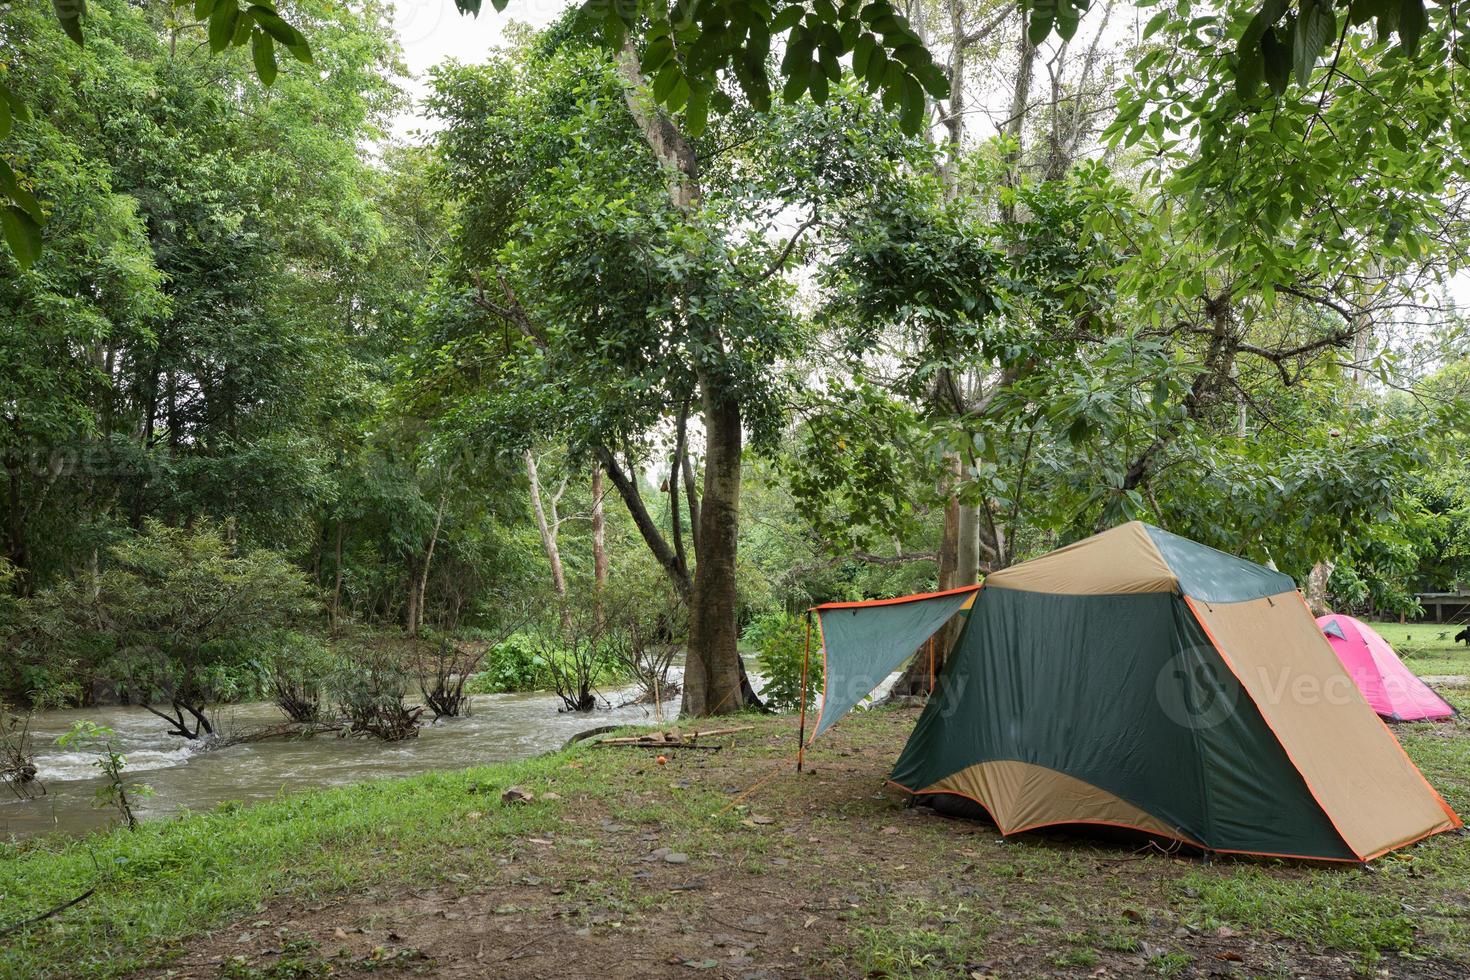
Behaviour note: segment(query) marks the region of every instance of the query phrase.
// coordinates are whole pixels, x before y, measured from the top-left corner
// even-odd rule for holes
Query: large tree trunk
[[[701,515],[700,546],[690,610],[690,632],[683,691],[683,713],[694,717],[735,712],[745,707],[740,657],[737,650],[736,573],[742,438],[740,411],[733,399],[723,398],[706,377],[702,380],[707,449]]]
[[[1336,562],[1329,560],[1324,560],[1313,566],[1305,582],[1304,595],[1313,616],[1328,615],[1333,611],[1328,600],[1328,583]]]
[[[690,598],[690,632],[683,692],[683,713],[695,717],[739,711],[754,697],[737,650],[736,572],[742,439],[740,406],[732,394],[705,372],[699,378],[707,440],[703,499],[690,509],[699,530],[694,534],[697,562]],[[697,152],[675,122],[653,104],[630,40],[621,51],[620,65],[626,79],[625,99],[653,154],[667,177],[670,200],[675,208],[692,217],[702,197]],[[714,324],[690,323],[685,326],[703,333],[702,340],[714,349],[722,348],[723,340]]]

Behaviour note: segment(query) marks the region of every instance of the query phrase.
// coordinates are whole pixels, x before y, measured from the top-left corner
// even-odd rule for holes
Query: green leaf
[[[1055,21],[1058,35],[1065,41],[1069,41],[1074,36],[1080,20],[1080,10],[1072,6],[1069,0],[1059,0]]]
[[[289,50],[297,60],[311,64],[312,58],[308,43],[301,33],[282,19],[276,12],[262,5],[252,5],[249,9],[250,14],[260,26],[278,42]],[[219,0],[220,5],[233,4],[236,0]]]
[[[19,206],[9,205],[0,210],[0,230],[18,264],[24,269],[30,268],[39,256],[42,246],[41,225]]]
[[[270,35],[262,30],[256,29],[252,36],[252,55],[257,75],[262,83],[268,87],[272,85],[278,73],[278,68],[274,51],[274,42]]]
[[[1237,94],[1243,101],[1249,101],[1254,97],[1263,80],[1264,74],[1264,59],[1259,43],[1248,51],[1241,54],[1235,71],[1235,86]]]
[[[682,72],[677,62],[669,61],[654,77],[651,89],[654,101],[660,104],[666,104],[670,95],[678,81],[682,78]]]
[[[1293,45],[1293,54],[1298,85],[1307,85],[1322,51],[1335,36],[1336,30],[1335,13],[1326,0],[1307,0],[1297,21]]]
[[[1398,16],[1398,33],[1404,50],[1411,56],[1417,53],[1418,47],[1426,26],[1427,16],[1422,0],[1401,0]]]
[[[231,46],[242,46],[249,41],[253,27],[251,17],[247,15],[241,15],[236,18],[236,25],[231,40]]]
[[[926,103],[923,87],[911,76],[904,76],[901,88],[901,107],[900,124],[903,131],[911,135],[916,135],[921,131],[924,119]]]
[[[53,8],[62,29],[70,39],[79,45],[84,44],[84,38],[81,30],[80,19],[86,12],[85,5],[85,0],[53,0]],[[10,236],[7,231],[7,242]],[[12,244],[12,252],[16,250]]]
[[[807,89],[808,80],[810,76],[809,72],[797,72],[793,71],[787,73],[787,79],[782,91],[782,99],[789,103],[793,103],[800,99]]]
[[[1278,27],[1267,31],[1261,40],[1262,65],[1264,77],[1272,93],[1279,98],[1285,91],[1290,77],[1291,48],[1283,36],[1284,28]]]
[[[882,81],[883,93],[882,102],[886,111],[893,111],[901,107],[903,96],[903,81],[907,77],[902,67],[898,62],[889,60]]]
[[[240,12],[236,0],[219,0],[210,16],[208,26],[208,41],[210,50],[215,53],[223,52],[229,45],[233,37]]]
[[[1052,29],[1054,18],[1051,13],[1043,13],[1039,4],[1032,12],[1031,19],[1028,30],[1028,39],[1032,45],[1039,45],[1048,37]]]
[[[707,92],[701,88],[696,88],[691,90],[688,102],[685,109],[685,117],[686,127],[691,135],[697,137],[703,134],[707,128],[708,114],[710,100]]]
[[[855,76],[861,78],[867,78],[869,63],[872,55],[877,46],[877,39],[870,33],[865,32],[859,36],[854,45],[852,57],[852,69]]]
[[[801,5],[790,5],[781,10],[770,22],[770,31],[773,35],[783,33],[794,27],[801,21],[805,11]]]
[[[916,77],[932,98],[939,99],[949,98],[950,90],[949,80],[946,73],[937,66],[932,64],[916,73]]]
[[[819,105],[825,104],[829,94],[829,80],[827,71],[818,63],[813,63],[809,75],[809,88],[815,102]]]
[[[885,50],[879,45],[870,56],[866,78],[868,91],[876,91],[882,84],[889,62]]]
[[[1276,24],[1286,10],[1286,0],[1267,0],[1248,24],[1240,39],[1237,50],[1244,56],[1246,49],[1258,45],[1261,40]]]
[[[0,158],[0,193],[29,214],[39,223],[42,221],[42,211],[39,203],[31,193],[20,186],[11,167],[4,160]]]

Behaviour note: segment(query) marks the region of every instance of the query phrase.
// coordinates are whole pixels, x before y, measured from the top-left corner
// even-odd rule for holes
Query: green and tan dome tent
[[[815,739],[973,599],[973,605],[938,676],[937,686],[893,771],[891,783],[921,797],[963,798],[983,807],[1006,835],[1050,825],[1089,824],[1122,827],[1181,841],[1209,851],[1361,862],[1460,824],[1459,819],[1413,765],[1345,672],[1288,576],[1135,521],[989,576],[977,597],[973,589],[873,603],[841,603],[815,607],[824,644],[826,690]]]

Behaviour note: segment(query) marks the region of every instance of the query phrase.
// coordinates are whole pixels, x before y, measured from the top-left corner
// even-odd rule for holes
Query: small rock
[[[901,832],[898,827],[889,825],[882,828],[881,833],[885,835],[895,835]]]
[[[342,927],[338,927],[334,929],[333,937],[339,940],[344,940],[348,939],[348,934]]]
[[[753,815],[750,819],[753,824],[760,825],[772,825],[776,823],[775,818],[765,815]]]
[[[666,863],[675,864],[683,864],[688,863],[689,859],[687,855],[681,852],[669,852],[663,855],[663,859]]]
[[[534,793],[521,787],[511,786],[504,791],[501,796],[501,803],[509,805],[523,805],[533,802],[535,798]]]
[[[561,795],[553,791],[545,792],[542,797],[543,800],[557,800],[561,799]]]

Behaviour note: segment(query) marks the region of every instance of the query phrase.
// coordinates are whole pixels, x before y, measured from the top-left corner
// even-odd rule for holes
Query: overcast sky
[[[409,140],[413,131],[428,128],[432,123],[421,115],[428,68],[450,57],[469,64],[483,60],[491,48],[502,42],[504,25],[513,20],[542,27],[554,20],[571,0],[511,0],[504,13],[496,13],[490,0],[484,0],[481,14],[477,17],[459,14],[453,0],[400,0],[396,6],[394,21],[412,78],[408,87],[415,99],[412,109],[396,118],[393,129],[396,136]]]

